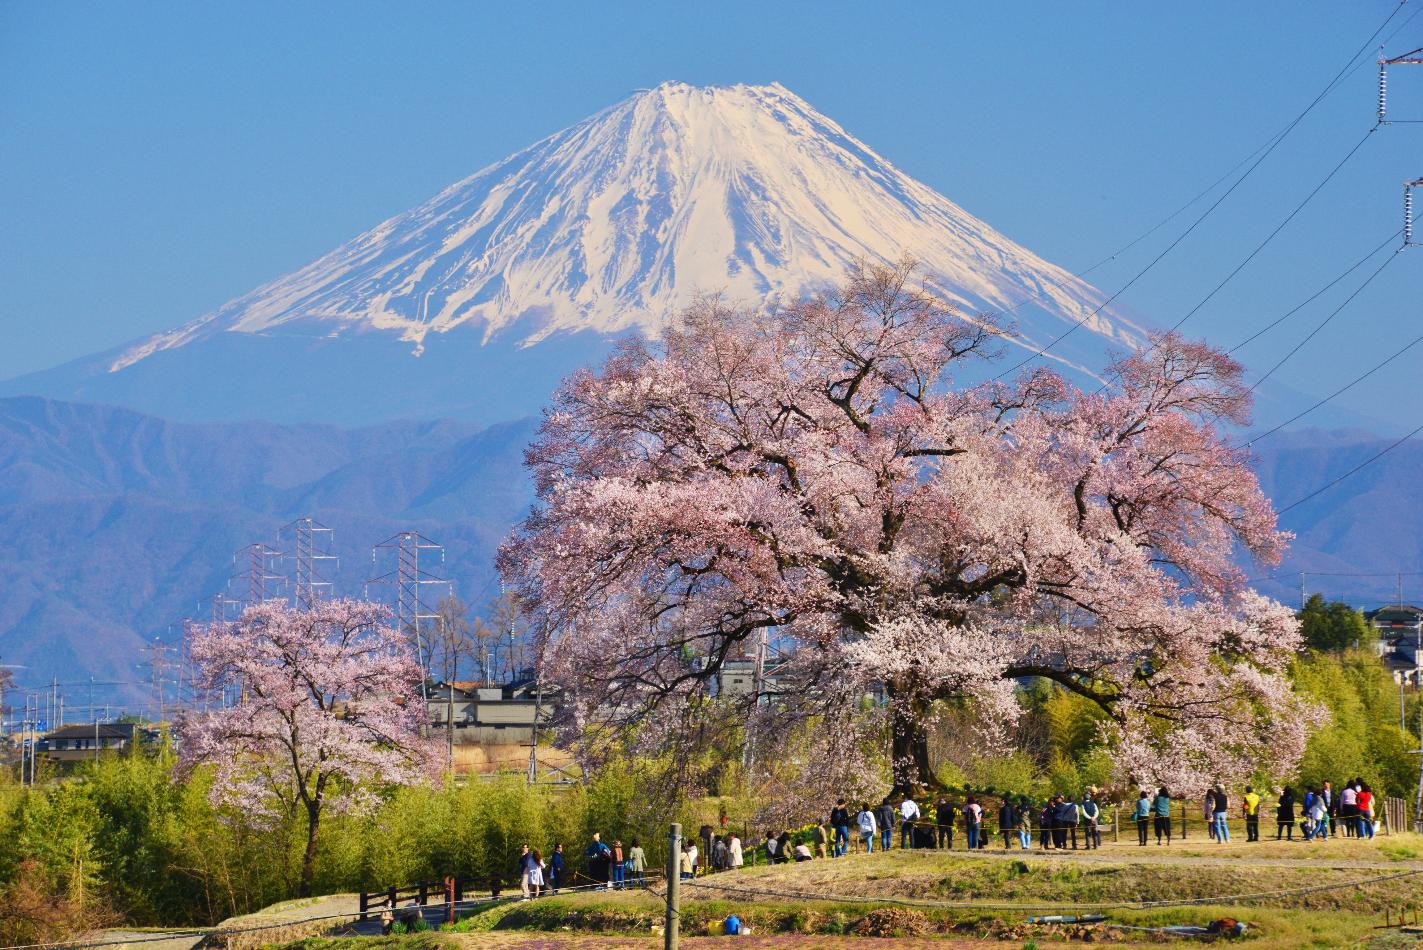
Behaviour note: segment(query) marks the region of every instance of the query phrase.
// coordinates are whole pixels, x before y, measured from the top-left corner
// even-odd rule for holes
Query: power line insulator
[[[1379,66],[1378,89],[1377,120],[1380,125],[1386,124],[1387,90],[1387,82],[1386,65],[1381,63]]]
[[[1404,217],[1403,234],[1405,247],[1412,245],[1413,207],[1413,201],[1412,188],[1420,182],[1409,182],[1404,185]]]

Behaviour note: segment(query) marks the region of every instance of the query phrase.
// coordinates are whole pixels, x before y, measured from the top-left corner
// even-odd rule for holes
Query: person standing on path
[[[1141,790],[1134,807],[1133,818],[1137,823],[1139,846],[1147,846],[1148,824],[1151,817],[1152,809],[1152,804],[1149,800],[1147,791]]]
[[[1259,842],[1259,807],[1261,799],[1259,795],[1255,793],[1252,786],[1247,785],[1242,801],[1242,808],[1247,834],[1247,842]]]
[[[876,809],[876,819],[879,829],[881,850],[886,851],[890,850],[893,838],[893,831],[897,814],[896,808],[887,796]]]
[[[622,889],[625,881],[626,868],[624,855],[620,839],[615,839],[611,848],[610,865],[611,874],[610,889]]]
[[[821,821],[817,820],[812,833],[815,855],[820,858],[827,858],[827,846],[829,842],[829,833],[824,825]]]
[[[998,818],[999,828],[1003,838],[1005,852],[1011,849],[1010,841],[1016,834],[1018,818],[1013,802],[1009,797],[1005,796],[998,812]]]
[[[742,844],[740,838],[733,832],[730,836],[730,840],[728,846],[728,855],[729,867],[734,870],[740,868],[744,865],[744,857]]]
[[[1374,796],[1368,784],[1361,783],[1356,796],[1356,804],[1359,814],[1360,837],[1374,838]]]
[[[1228,817],[1228,797],[1221,784],[1216,784],[1211,793],[1214,830],[1214,837],[1217,843],[1229,843]]]
[[[632,839],[627,859],[628,868],[633,880],[640,886],[645,886],[645,876],[647,857],[638,839]]]
[[[900,804],[899,808],[902,819],[900,845],[903,848],[913,847],[914,839],[915,823],[921,818],[921,810],[912,797],[906,796]]]
[[[537,867],[537,858],[526,842],[521,847],[521,854],[518,860],[518,867],[520,875],[520,883],[524,901],[528,901],[531,896],[531,891],[534,887],[534,873]]]
[[[1017,804],[1018,826],[1018,833],[1022,850],[1029,850],[1031,842],[1032,819],[1033,809],[1027,796],[1022,796]]]
[[[973,795],[968,796],[962,809],[964,820],[968,850],[972,851],[978,849],[982,815],[982,809]]]
[[[1090,789],[1085,795],[1079,810],[1083,820],[1085,846],[1088,850],[1101,848],[1101,837],[1099,827],[1101,813]]]
[[[1168,789],[1164,786],[1159,788],[1157,793],[1152,803],[1152,811],[1154,815],[1154,824],[1156,841],[1159,846],[1163,844],[1163,835],[1165,845],[1170,846],[1172,837],[1171,819],[1171,798]]]
[[[599,832],[594,832],[590,843],[585,850],[585,856],[588,860],[589,876],[595,883],[605,885],[609,883],[610,868],[609,863],[611,852],[607,845],[602,842]]]
[[[874,847],[874,839],[877,829],[876,818],[866,802],[856,817],[858,832],[865,845],[866,853],[873,853]]]
[[[941,796],[935,806],[936,832],[936,847],[952,850],[954,830],[955,806],[947,797]]]
[[[549,859],[548,882],[551,892],[556,894],[558,889],[563,882],[566,865],[562,843],[556,842]]]
[[[1295,822],[1295,799],[1293,789],[1286,786],[1282,791],[1278,800],[1276,813],[1277,829],[1276,840],[1280,840],[1283,835],[1287,835],[1288,840],[1293,840],[1293,833]]]
[[[840,798],[830,813],[830,824],[835,834],[833,853],[833,857],[842,857],[846,855],[848,848],[850,818],[845,799]]]

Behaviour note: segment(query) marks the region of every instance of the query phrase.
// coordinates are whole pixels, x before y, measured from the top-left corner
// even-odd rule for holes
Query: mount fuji
[[[854,263],[917,259],[926,287],[967,313],[1011,311],[1014,327],[1007,348],[1033,352],[1079,321],[1084,327],[1048,355],[1071,374],[1092,374],[1109,347],[1129,348],[1143,339],[1141,327],[1106,307],[1100,291],[1030,252],[899,169],[781,85],[700,87],[671,82],[635,95],[470,176],[408,212],[389,219],[309,264],[184,325],[102,354],[0,384],[0,395],[28,394],[119,405],[185,420],[253,419],[362,425],[400,417],[454,417],[485,423],[536,413],[561,375],[601,357],[620,333],[656,334],[697,296],[714,292],[747,307],[790,301],[840,280]]]

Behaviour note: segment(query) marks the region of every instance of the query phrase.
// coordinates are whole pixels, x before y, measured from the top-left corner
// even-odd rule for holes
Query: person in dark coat
[[[1054,804],[1054,816],[1053,839],[1055,847],[1062,849],[1067,848],[1068,834],[1069,830],[1075,831],[1077,823],[1077,809],[1075,804],[1066,800],[1064,795],[1059,794],[1056,798]]]
[[[1293,832],[1296,820],[1295,811],[1296,802],[1293,788],[1285,787],[1277,803],[1277,841],[1284,834],[1289,840],[1293,840]]]
[[[1009,850],[1011,846],[1010,839],[1014,836],[1018,822],[1017,812],[1011,800],[1005,797],[998,811],[998,819],[999,829],[1003,837],[1005,850]]]
[[[953,849],[955,805],[945,797],[941,797],[937,802],[935,810],[937,841],[937,847]]]

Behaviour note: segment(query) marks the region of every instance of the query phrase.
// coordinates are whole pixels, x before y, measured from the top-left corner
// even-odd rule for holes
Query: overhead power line
[[[1402,234],[1402,229],[1398,229],[1391,234],[1359,260],[1296,306],[1228,350],[1228,354],[1233,354],[1276,327],[1332,288],[1368,261]]]
[[[1173,241],[1118,289],[1087,315],[1078,320],[1044,346],[993,378],[997,380],[1016,372],[1033,360],[1045,354],[1098,314],[1150,271],[1203,223],[1269,156],[1321,101],[1333,91],[1359,58],[1374,42],[1403,7],[1407,0],[1400,0],[1384,21],[1350,57],[1344,65],[1325,86],[1226,190]],[[1357,150],[1357,145],[1345,160]],[[1325,181],[1334,175],[1332,171]]]
[[[1391,255],[1374,271],[1341,303],[1332,311],[1303,338],[1253,383],[1248,387],[1252,393],[1311,340],[1341,312],[1381,274],[1404,248],[1400,247]]]
[[[1249,446],[1270,436],[1314,411],[1368,378],[1423,341],[1423,335],[1419,335],[1368,370],[1357,376],[1329,395],[1319,400],[1309,407],[1263,433],[1252,438],[1244,445]]]
[[[1283,514],[1321,494],[1339,484],[1373,463],[1423,431],[1423,425],[1421,425],[1341,475],[1315,490],[1286,506],[1277,510],[1276,515]]]

